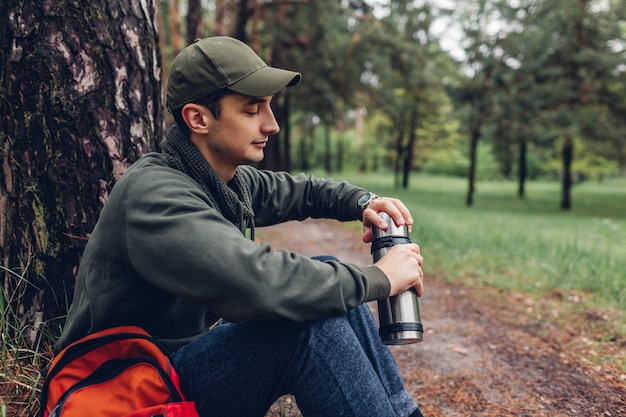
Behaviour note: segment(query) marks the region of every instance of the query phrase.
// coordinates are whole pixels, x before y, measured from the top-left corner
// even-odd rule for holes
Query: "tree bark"
[[[0,35],[0,72],[3,88],[0,98],[0,157],[2,164],[0,183],[0,255],[4,266],[14,273],[3,273],[4,295],[13,301],[12,310],[21,313],[23,326],[39,326],[39,321],[66,315],[81,254],[111,187],[133,161],[155,147],[163,135],[160,59],[155,19],[155,3],[151,0],[140,2],[129,0],[93,0],[87,8],[66,0],[39,2],[20,0],[4,0],[0,7],[2,23]],[[58,334],[62,322],[47,326],[53,337]]]

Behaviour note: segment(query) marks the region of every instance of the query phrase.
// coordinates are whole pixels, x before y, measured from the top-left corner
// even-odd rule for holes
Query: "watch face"
[[[373,194],[371,193],[367,193],[360,197],[357,204],[360,209],[363,210],[372,199],[373,198]]]

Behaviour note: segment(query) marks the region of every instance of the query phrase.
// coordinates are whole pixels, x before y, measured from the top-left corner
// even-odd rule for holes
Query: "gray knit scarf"
[[[254,217],[249,190],[237,168],[233,179],[227,184],[220,178],[198,149],[180,130],[175,124],[168,132],[166,140],[162,142],[161,147],[162,151],[167,157],[172,167],[188,175],[199,184],[210,200],[212,204],[224,217],[237,226],[244,234],[247,227],[254,231]]]

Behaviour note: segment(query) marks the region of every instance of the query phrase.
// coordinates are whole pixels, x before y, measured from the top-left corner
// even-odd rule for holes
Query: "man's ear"
[[[200,134],[205,134],[209,132],[210,118],[212,116],[209,110],[202,106],[194,103],[187,103],[182,110],[182,117],[192,132]]]

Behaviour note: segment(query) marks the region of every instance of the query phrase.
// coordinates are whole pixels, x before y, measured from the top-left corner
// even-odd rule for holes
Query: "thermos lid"
[[[375,226],[372,227],[373,235],[374,239],[386,236],[409,236],[407,225],[397,226],[392,218],[386,212],[381,212],[377,214],[388,224],[388,228],[385,230],[380,229]]]

